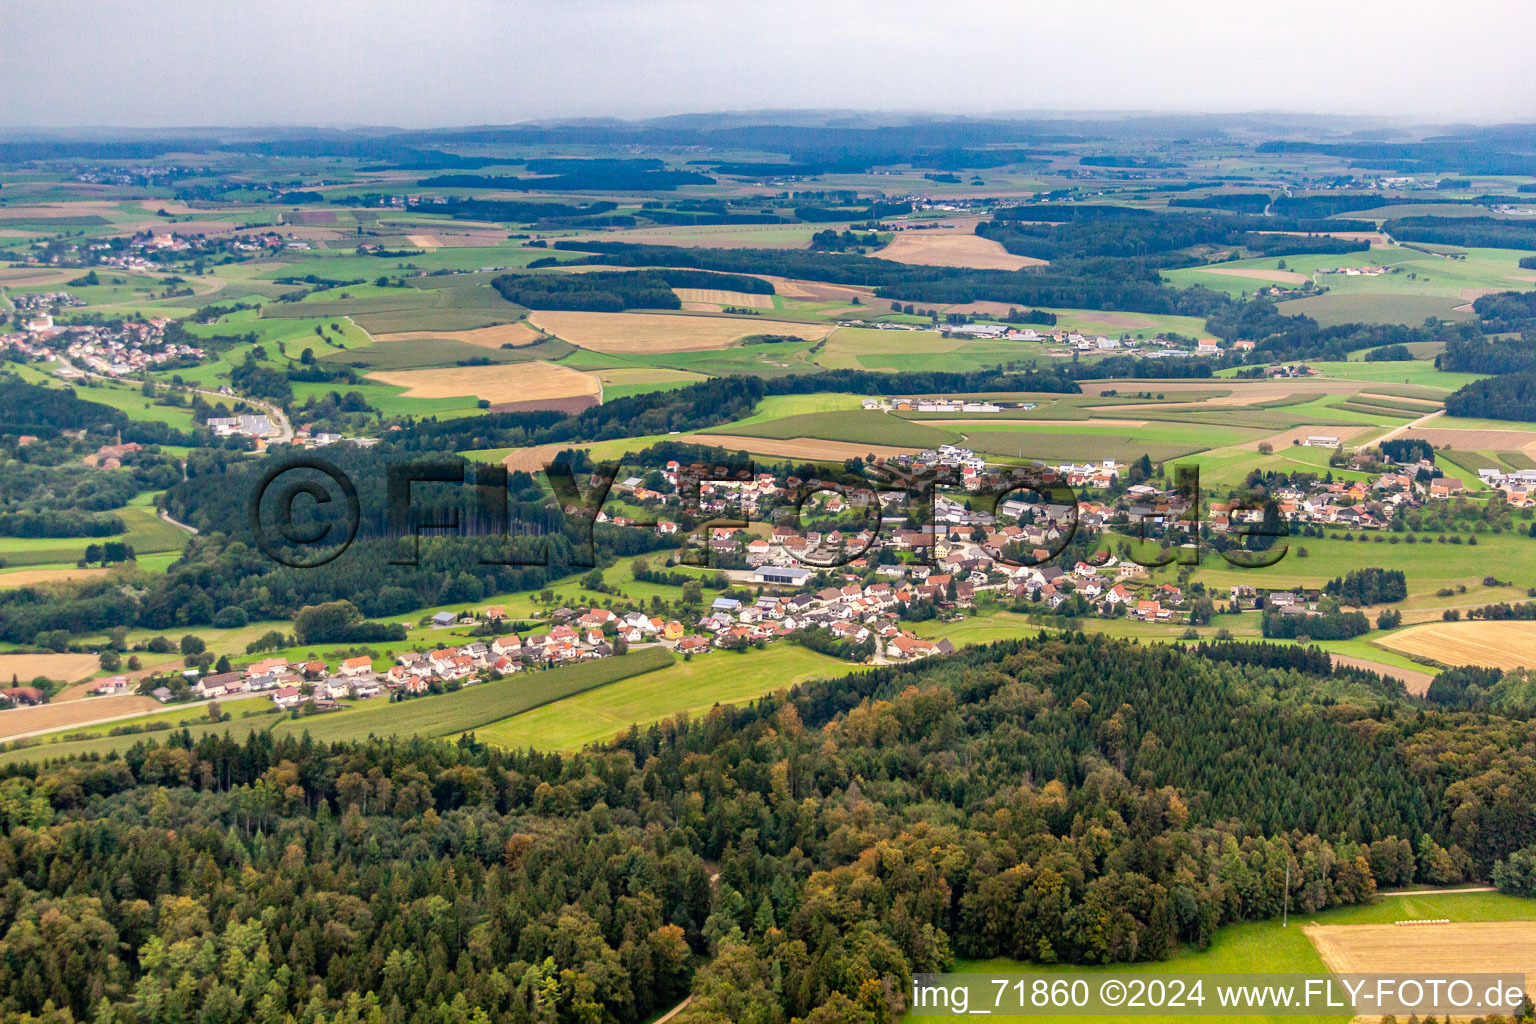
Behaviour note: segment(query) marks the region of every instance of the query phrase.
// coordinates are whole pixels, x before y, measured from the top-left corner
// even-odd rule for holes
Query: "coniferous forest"
[[[8,1021],[135,1024],[641,1022],[693,993],[680,1022],[893,1021],[912,973],[946,969],[959,957],[1001,956],[1061,964],[1149,961],[1208,944],[1220,925],[1278,915],[1287,893],[1292,914],[1369,899],[1378,888],[1482,878],[1536,837],[1531,723],[1481,713],[1438,711],[1407,699],[1395,681],[1329,666],[1302,648],[1145,646],[1070,633],[975,648],[926,664],[875,669],[806,685],[747,706],[631,730],[608,745],[571,755],[506,751],[466,738],[324,745],[294,738],[169,735],[108,759],[8,766],[0,782],[0,1017]]]

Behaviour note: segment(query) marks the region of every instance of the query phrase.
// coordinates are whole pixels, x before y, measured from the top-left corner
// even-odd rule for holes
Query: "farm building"
[[[811,572],[805,568],[795,567],[763,566],[755,570],[753,577],[754,583],[793,586],[800,586],[811,576]]]

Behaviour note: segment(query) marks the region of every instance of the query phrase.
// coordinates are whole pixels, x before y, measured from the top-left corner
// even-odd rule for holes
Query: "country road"
[[[143,718],[157,713],[157,709],[147,708],[128,713],[106,716],[48,728],[7,735],[3,738],[6,742],[61,732],[78,730],[101,724]],[[203,707],[220,701],[216,698],[202,701],[164,705],[159,711],[173,711]],[[0,714],[10,714],[10,710]],[[45,708],[50,705],[40,705]]]
[[[199,531],[197,528],[175,519],[168,514],[164,509],[158,511],[159,516],[164,522],[182,529],[193,535],[197,535]]]
[[[279,430],[278,436],[267,439],[270,444],[289,443],[295,435],[286,415],[280,407],[267,401],[239,395],[225,395],[217,390],[183,384],[179,385],[157,382],[158,386],[209,395],[221,400],[237,400],[262,410]],[[81,369],[62,356],[56,355],[57,362],[83,376],[95,378],[111,382],[122,383],[123,379]]]
[[[1403,432],[1421,427],[1428,422],[1445,415],[1445,409],[1440,409],[1405,424],[1392,429],[1385,434],[1373,440],[1371,444],[1378,445],[1394,438]]]

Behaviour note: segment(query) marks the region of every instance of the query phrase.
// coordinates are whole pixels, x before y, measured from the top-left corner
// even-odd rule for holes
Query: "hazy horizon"
[[[9,84],[0,100],[0,128],[266,127],[284,125],[423,128],[577,118],[647,119],[703,111],[842,110],[952,116],[1155,114],[1344,115],[1485,123],[1536,118],[1536,78],[1526,71],[1528,41],[1536,37],[1536,7],[1518,0],[1474,0],[1459,7],[1453,30],[1390,3],[1362,2],[1346,8],[1310,0],[1291,6],[1283,21],[1252,11],[1180,0],[1155,7],[1123,0],[1035,8],[960,0],[941,9],[908,1],[794,0],[770,10],[731,2],[578,0],[560,7],[478,0],[440,0],[427,9],[398,0],[320,5],[281,0],[257,8],[224,0],[102,4],[73,0],[38,5],[0,0],[8,28],[0,43]]]

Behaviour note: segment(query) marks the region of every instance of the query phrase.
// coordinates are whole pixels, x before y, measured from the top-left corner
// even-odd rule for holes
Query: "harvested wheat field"
[[[1382,646],[1406,654],[1432,659],[1443,664],[1489,666],[1507,670],[1523,667],[1536,668],[1536,621],[1462,621],[1428,623],[1388,633],[1376,641]]]
[[[57,583],[90,578],[107,574],[110,570],[106,568],[64,568],[60,569],[26,569],[9,572],[0,573],[0,589],[14,588],[42,584]]]
[[[918,452],[919,448],[861,444],[804,437],[785,439],[773,439],[725,434],[699,433],[679,436],[676,440],[719,447],[732,451],[745,451],[749,453],[815,461],[841,461],[870,454],[885,458]]]
[[[1386,974],[1448,977],[1457,974],[1510,972],[1527,974],[1528,982],[1536,977],[1536,921],[1468,922],[1417,926],[1381,925],[1309,925],[1302,928],[1331,972],[1343,974]]]
[[[488,348],[499,349],[506,345],[521,346],[532,345],[544,339],[542,334],[522,322],[462,331],[417,331],[386,333],[371,335],[375,342],[385,342],[436,339],[448,339]]]
[[[423,249],[436,249],[442,247],[443,243],[435,236],[430,234],[412,234],[407,236],[412,245],[416,246]]]
[[[471,396],[487,400],[493,404],[599,395],[601,385],[594,376],[542,361],[482,366],[374,372],[368,378],[390,385],[407,388],[401,397],[414,398],[443,398]]]
[[[663,368],[639,367],[619,367],[593,371],[605,386],[611,385],[618,386],[664,384],[687,384],[709,379],[706,375],[686,371]]]
[[[613,354],[695,351],[721,349],[742,338],[760,334],[790,335],[812,341],[825,338],[832,329],[832,325],[815,325],[745,317],[690,316],[683,314],[613,313],[557,311],[538,311],[528,318],[533,325],[570,343],[594,351]]]
[[[772,295],[717,289],[674,288],[674,292],[684,304],[693,303],[763,309],[773,309]]]
[[[503,464],[509,472],[524,471],[532,474],[542,471],[545,467],[560,451],[572,448],[571,444],[548,444],[515,449],[503,459]]]
[[[87,678],[99,669],[99,660],[95,655],[81,654],[50,653],[46,654],[10,654],[0,655],[0,686],[11,686],[10,680],[15,677],[21,685],[25,685],[40,675],[50,679],[72,682]]]
[[[1239,277],[1288,284],[1304,284],[1309,280],[1308,275],[1296,272],[1257,268],[1223,268],[1199,267],[1200,272],[1225,276]]]
[[[1016,270],[1028,266],[1043,265],[1048,261],[1009,253],[998,241],[967,233],[943,233],[936,231],[911,230],[896,233],[889,245],[871,254],[878,258],[913,265],[929,265],[986,269]]]
[[[133,714],[160,707],[159,702],[150,697],[134,695],[122,695],[52,703],[30,707],[19,707],[0,712],[0,740],[39,732],[50,731]]]
[[[757,275],[773,283],[777,294],[784,298],[821,302],[857,302],[864,305],[873,303],[885,305],[884,300],[876,300],[872,288],[851,286],[784,278],[770,275]]]

